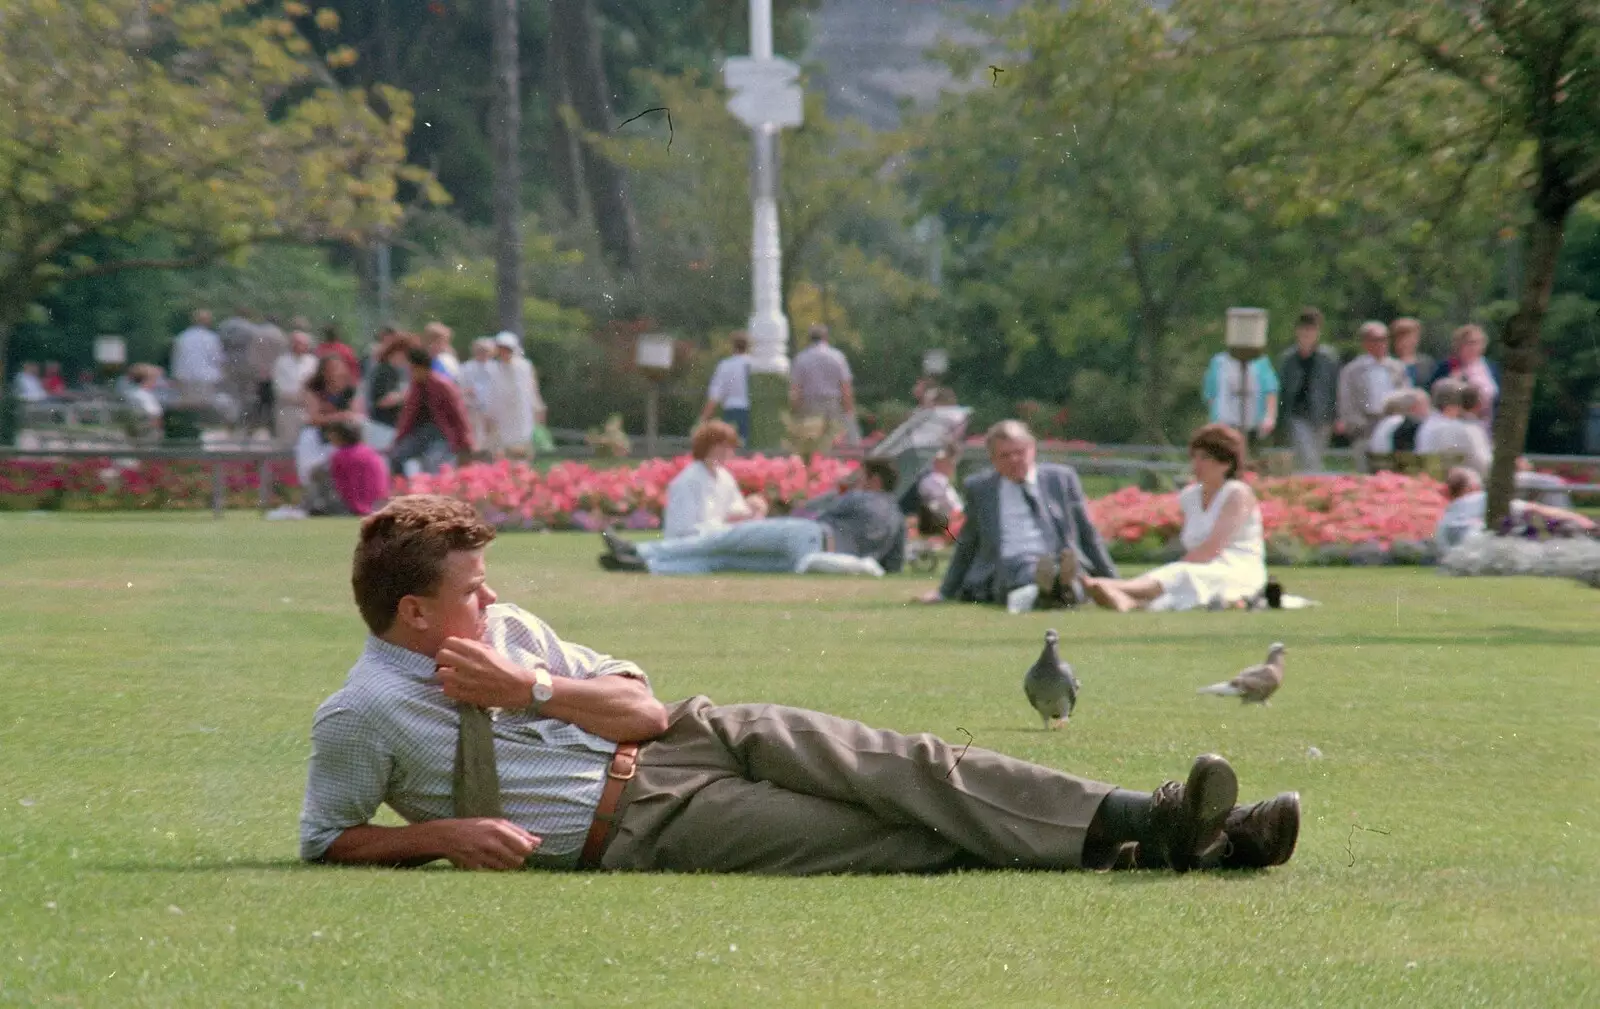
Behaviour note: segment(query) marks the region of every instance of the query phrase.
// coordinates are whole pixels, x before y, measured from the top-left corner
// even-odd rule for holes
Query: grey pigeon
[[[1240,696],[1244,703],[1265,703],[1283,683],[1285,646],[1282,642],[1270,645],[1266,661],[1262,664],[1246,668],[1230,680],[1199,689],[1198,693],[1226,696]]]
[[[1080,685],[1070,665],[1060,659],[1057,649],[1059,637],[1054,629],[1046,631],[1044,647],[1038,659],[1025,675],[1023,685],[1025,694],[1032,707],[1039,713],[1046,729],[1056,728],[1068,721],[1075,705]]]

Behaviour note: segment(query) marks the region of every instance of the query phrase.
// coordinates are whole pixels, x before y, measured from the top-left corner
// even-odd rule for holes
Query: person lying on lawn
[[[299,850],[305,861],[406,867],[441,859],[475,870],[535,867],[789,874],[927,872],[979,867],[1069,869],[1135,865],[1185,869],[1276,866],[1290,858],[1299,826],[1298,796],[1293,793],[1236,809],[1237,778],[1223,757],[1196,758],[1185,782],[1169,782],[1150,792],[1128,791],[976,748],[956,748],[928,734],[907,736],[808,710],[769,704],[716,705],[703,696],[663,705],[637,665],[562,640],[542,621],[516,606],[499,603],[485,576],[485,550],[495,534],[464,501],[408,495],[363,520],[353,565],[353,596],[371,633],[344,686],[317,709]],[[370,821],[386,802],[408,825],[378,826]]]

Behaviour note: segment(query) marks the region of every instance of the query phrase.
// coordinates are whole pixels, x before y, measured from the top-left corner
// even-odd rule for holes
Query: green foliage
[[[0,41],[0,176],[10,180],[0,192],[0,336],[37,299],[61,283],[140,267],[170,267],[211,260],[262,242],[352,240],[394,228],[402,212],[397,199],[402,182],[419,185],[429,198],[443,199],[428,173],[404,164],[405,138],[411,127],[410,96],[387,85],[349,93],[332,86],[323,63],[312,58],[310,42],[286,20],[250,9],[240,0],[188,0],[177,4],[122,0],[14,0],[6,6]],[[170,245],[171,255],[136,261],[118,255],[154,234]]]
[[[444,320],[458,332],[458,342],[497,332],[496,318],[495,265],[491,259],[475,258],[448,265],[427,266],[410,273],[397,285],[399,317],[419,324],[434,319]],[[535,342],[560,343],[582,337],[590,325],[584,312],[530,296],[523,303],[526,339]]]
[[[1228,17],[1218,4],[1176,3],[1168,10],[1110,0],[1088,0],[1068,6],[1028,4],[998,27],[1006,76],[987,86],[949,97],[919,127],[922,145],[914,176],[924,205],[942,214],[957,242],[951,319],[968,344],[958,364],[970,383],[1052,401],[1073,387],[1093,394],[1103,385],[1075,383],[1075,373],[1099,373],[1137,392],[1109,417],[1102,404],[1073,412],[1088,434],[1178,439],[1194,415],[1195,393],[1205,361],[1220,346],[1225,308],[1244,303],[1269,308],[1283,348],[1296,308],[1307,302],[1323,306],[1337,335],[1364,317],[1440,313],[1472,303],[1487,274],[1488,259],[1469,239],[1490,228],[1484,209],[1499,191],[1485,181],[1456,194],[1461,228],[1421,220],[1409,203],[1296,199],[1289,169],[1319,137],[1292,129],[1288,113],[1303,87],[1318,87],[1317,73],[1292,47],[1252,47],[1194,57],[1174,48],[1173,39],[1201,35]],[[955,72],[979,65],[974,50],[946,52]],[[1362,160],[1359,146],[1348,148],[1349,163]]]

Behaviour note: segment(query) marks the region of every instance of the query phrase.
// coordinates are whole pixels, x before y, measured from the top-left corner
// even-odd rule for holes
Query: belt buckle
[[[607,772],[608,778],[619,781],[627,781],[634,778],[638,765],[637,750],[633,750],[628,756],[628,766],[626,774],[618,774],[616,768],[616,755],[614,755],[613,761]]]

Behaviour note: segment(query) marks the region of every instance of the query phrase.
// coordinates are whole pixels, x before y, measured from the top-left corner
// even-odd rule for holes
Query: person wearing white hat
[[[503,331],[494,338],[495,360],[491,366],[490,401],[491,449],[496,455],[526,456],[531,454],[534,425],[543,422],[546,411],[538,386],[537,376],[531,363],[522,353],[521,341],[514,333]]]

